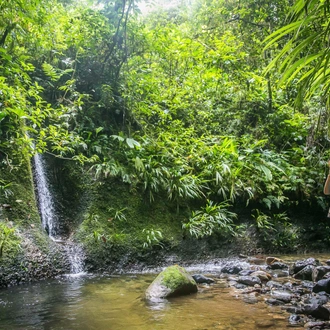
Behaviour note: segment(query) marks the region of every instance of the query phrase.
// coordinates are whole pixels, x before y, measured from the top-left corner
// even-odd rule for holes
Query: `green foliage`
[[[329,39],[329,14],[330,2],[327,0],[323,1],[305,0],[297,0],[291,10],[289,15],[290,19],[287,25],[277,30],[265,40],[266,44],[265,48],[275,47],[278,46],[278,41],[285,39],[285,44],[276,55],[265,71],[269,71],[278,65],[278,69],[282,74],[279,86],[283,84],[288,85],[293,84],[299,87],[298,100],[300,107],[304,99],[309,99],[321,90],[322,94],[326,99],[329,105],[329,93],[330,84],[328,64],[330,57],[330,53],[327,47],[324,47],[324,41]]]
[[[15,235],[15,228],[10,227],[4,223],[0,223],[0,258],[2,258],[5,252],[8,253],[17,253],[20,249],[20,242],[19,238]]]
[[[10,182],[8,183],[1,179],[0,180],[0,197],[3,196],[5,197],[3,198],[7,198],[11,195],[13,195],[13,191],[9,188],[12,184],[12,182]]]
[[[285,235],[296,236],[288,220],[276,218],[274,213],[299,204],[326,206],[322,194],[326,159],[330,157],[328,150],[326,108],[319,98],[328,93],[328,50],[322,42],[328,39],[328,1],[298,0],[292,10],[289,24],[281,27],[291,3],[283,0],[194,1],[190,7],[184,2],[174,10],[158,10],[145,18],[137,16],[135,1],[105,1],[98,10],[90,1],[83,4],[73,1],[31,1],[20,4],[14,1],[3,2],[0,7],[0,161],[2,166],[14,173],[20,156],[44,152],[80,163],[103,189],[107,180],[127,185],[131,194],[136,193],[151,204],[166,200],[168,208],[176,209],[178,217],[193,209],[192,216],[183,228],[195,237],[208,236],[217,231],[232,233],[235,214],[229,210],[244,206],[259,210],[254,216],[258,230],[282,236],[274,240],[283,245]],[[131,229],[142,235],[137,240],[147,248],[160,245],[168,238],[162,226],[146,224],[124,204],[108,204],[100,209],[92,209],[81,225],[81,235],[98,248],[127,239]],[[9,198],[12,189],[11,180],[0,181],[0,197]],[[293,107],[293,100],[307,91],[309,101],[297,112]],[[266,50],[261,49],[266,37]],[[277,88],[272,83],[278,80]],[[197,210],[206,201],[206,206]]]
[[[160,230],[150,229],[143,229],[142,232],[143,232],[145,237],[144,239],[143,248],[146,249],[151,248],[155,246],[158,246],[162,248],[164,247],[164,245],[161,241],[163,237],[162,233]]]
[[[261,211],[257,209],[252,216],[255,220],[255,224],[257,229],[261,235],[260,235],[262,242],[268,250],[270,249],[277,250],[286,251],[290,252],[298,249],[302,233],[300,228],[291,222],[290,219],[285,212],[281,213],[276,213],[266,214]]]
[[[205,207],[198,211],[193,211],[188,223],[183,224],[183,229],[188,231],[190,235],[195,237],[200,238],[211,235],[216,232],[219,232],[223,234],[233,233],[233,220],[238,216],[234,213],[229,211],[228,209],[230,205],[226,201],[219,204],[216,204],[209,200],[208,200]]]
[[[265,214],[257,209],[255,215],[252,215],[253,219],[254,217],[256,222],[256,227],[260,230],[270,229],[274,229],[274,225],[271,221],[271,217]]]

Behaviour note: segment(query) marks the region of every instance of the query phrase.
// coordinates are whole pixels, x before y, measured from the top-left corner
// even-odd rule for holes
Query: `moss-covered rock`
[[[153,299],[166,298],[195,293],[198,291],[196,283],[190,274],[188,274],[186,270],[178,265],[174,265],[166,268],[165,270],[161,272],[151,284],[146,291],[145,295],[146,299],[151,300]]]

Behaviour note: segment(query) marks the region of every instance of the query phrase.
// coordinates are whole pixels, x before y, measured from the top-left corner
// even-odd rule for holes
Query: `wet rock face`
[[[177,265],[166,267],[166,269],[160,273],[147,289],[145,293],[145,298],[148,300],[154,300],[167,298],[194,293],[198,291],[196,283],[192,276],[183,268]]]
[[[23,252],[10,260],[4,258],[4,259],[0,261],[0,287],[8,287],[20,284],[33,282],[47,278],[51,278],[69,271],[71,267],[66,263],[67,261],[57,246],[51,241],[47,253],[34,244],[34,242],[27,237],[25,237],[21,244],[23,248]]]

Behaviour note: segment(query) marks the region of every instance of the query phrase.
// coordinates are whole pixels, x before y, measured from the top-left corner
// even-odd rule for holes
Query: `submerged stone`
[[[185,269],[177,265],[167,267],[167,268],[159,274],[146,290],[145,295],[146,299],[151,300],[156,299],[160,299],[195,293],[198,291],[196,282],[191,275],[187,273]]]

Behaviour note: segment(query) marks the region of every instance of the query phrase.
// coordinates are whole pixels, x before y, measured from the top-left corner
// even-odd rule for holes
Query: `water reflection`
[[[151,300],[145,302],[147,307],[151,310],[154,311],[160,311],[164,310],[169,307],[170,302],[167,300],[165,299],[155,298]]]

